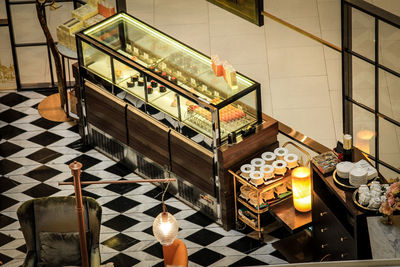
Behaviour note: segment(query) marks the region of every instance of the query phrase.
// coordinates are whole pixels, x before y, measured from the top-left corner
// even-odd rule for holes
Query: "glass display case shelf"
[[[112,85],[111,93],[118,94],[122,90],[163,112],[197,132],[202,134],[212,139],[215,147],[225,141],[229,133],[239,134],[243,128],[262,122],[261,113],[260,84],[234,71],[235,82],[221,76],[217,77],[212,68],[212,62],[210,58],[135,18],[125,13],[119,13],[77,34],[78,54],[80,67],[86,71],[98,76]]]

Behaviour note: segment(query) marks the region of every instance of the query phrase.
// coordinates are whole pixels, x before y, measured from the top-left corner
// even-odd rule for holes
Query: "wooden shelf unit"
[[[263,204],[259,202],[261,194],[276,187],[285,183],[291,179],[291,170],[287,171],[284,176],[269,184],[265,185],[255,186],[245,179],[240,176],[240,171],[235,172],[229,169],[229,173],[233,176],[234,193],[235,211],[235,222],[241,221],[253,229],[258,232],[258,236],[261,241],[263,229],[261,226],[261,222],[260,215],[266,212],[270,211],[271,207],[280,203],[290,198],[292,194],[288,194],[288,195],[280,199],[275,199],[270,201],[266,207],[260,209],[260,205]],[[244,186],[248,186],[257,192],[257,197],[258,201],[257,206],[253,206],[248,202],[240,197],[239,196],[240,191],[238,187],[238,183]],[[238,206],[238,202],[245,207],[257,217],[256,227],[252,225],[240,216],[238,212],[239,210]]]

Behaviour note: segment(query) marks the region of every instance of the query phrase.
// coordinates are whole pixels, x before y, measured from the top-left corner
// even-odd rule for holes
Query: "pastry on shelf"
[[[226,123],[233,121],[238,120],[246,116],[245,112],[235,107],[231,104],[225,107],[220,110],[220,121],[224,122],[228,122]]]
[[[261,195],[264,201],[269,201],[275,198],[274,191],[273,189],[269,189],[271,190],[264,191]]]
[[[210,121],[211,121],[211,112],[207,111],[206,109],[202,108],[198,105],[191,105],[188,107],[188,111],[189,113],[193,112],[199,115],[200,115]]]
[[[259,204],[259,208],[264,208],[268,205],[264,202],[264,198],[261,193],[259,196],[259,198],[257,201],[257,191],[253,191],[249,193],[249,200],[248,202],[255,207],[257,207]]]
[[[242,185],[240,189],[241,195],[241,197],[247,200],[249,199],[249,195],[252,191],[253,190],[250,186],[244,185],[243,186]]]
[[[279,195],[283,194],[287,192],[287,188],[285,183],[280,185],[279,185],[274,188],[275,191],[277,195]]]

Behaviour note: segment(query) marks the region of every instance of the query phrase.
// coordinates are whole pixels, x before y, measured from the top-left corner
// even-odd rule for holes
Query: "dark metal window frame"
[[[5,0],[7,18],[7,22],[2,20],[1,26],[9,26],[9,35],[12,55],[15,75],[16,86],[18,91],[43,90],[48,90],[53,91],[57,89],[57,85],[54,78],[52,62],[53,61],[51,53],[49,48],[46,42],[19,43],[16,43],[12,17],[11,6],[16,5],[22,5],[31,4],[35,5],[36,1],[34,0],[15,1],[11,0]],[[21,83],[20,69],[19,66],[17,48],[22,47],[33,47],[36,46],[47,46],[47,56],[49,64],[50,72],[50,82],[29,84],[31,83]],[[87,3],[83,0],[56,0],[56,2],[72,2],[75,9],[82,5]],[[116,0],[116,6],[117,12],[122,11],[126,11],[126,0]]]
[[[374,115],[375,121],[375,156],[368,154],[369,158],[376,162],[376,167],[379,171],[379,164],[395,172],[400,173],[400,169],[381,160],[379,156],[379,139],[380,133],[379,122],[379,118],[383,119],[400,128],[400,122],[380,112],[379,103],[379,69],[383,70],[395,76],[400,78],[400,73],[380,64],[379,61],[379,21],[384,22],[400,30],[400,17],[397,16],[385,10],[368,3],[363,0],[341,0],[342,44],[342,93],[343,129],[344,133],[353,134],[353,104]],[[375,108],[372,108],[353,99],[352,89],[352,82],[353,78],[352,71],[352,58],[355,57],[375,67]],[[375,22],[375,30],[374,35],[375,41],[374,54],[374,61],[354,51],[352,45],[352,12],[353,8],[374,18]]]

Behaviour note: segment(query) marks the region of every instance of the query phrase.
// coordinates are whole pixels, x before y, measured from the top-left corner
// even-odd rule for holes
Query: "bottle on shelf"
[[[352,136],[349,134],[344,134],[343,139],[343,161],[348,161],[352,162],[353,147],[352,142]]]

